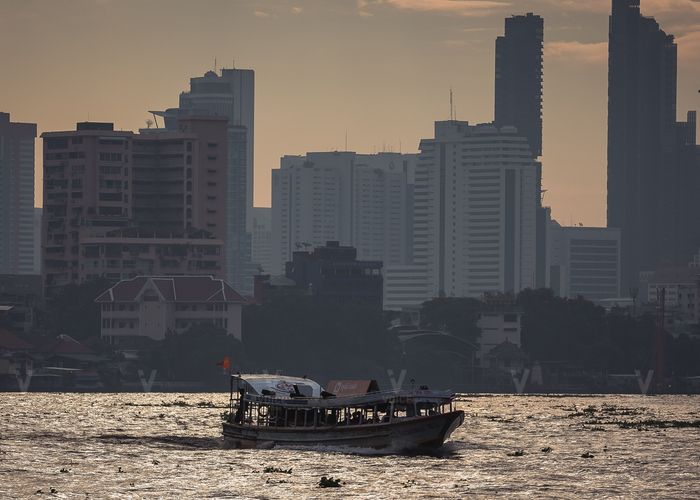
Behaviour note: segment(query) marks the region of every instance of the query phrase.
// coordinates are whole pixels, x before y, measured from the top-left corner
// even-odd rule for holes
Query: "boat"
[[[441,447],[455,429],[463,423],[464,412],[456,409],[454,394],[446,391],[434,391],[424,388],[384,392],[376,390],[361,394],[344,395],[327,392],[316,382],[307,378],[259,374],[231,375],[230,407],[223,415],[223,436],[228,447],[239,448],[316,447],[372,449],[395,453],[430,451]]]

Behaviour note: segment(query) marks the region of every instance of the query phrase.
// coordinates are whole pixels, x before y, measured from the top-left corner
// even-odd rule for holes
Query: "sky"
[[[256,72],[255,177],[255,206],[270,206],[270,175],[282,155],[345,149],[346,132],[348,150],[367,153],[387,151],[417,152],[420,139],[433,137],[433,121],[450,118],[449,92],[452,87],[458,119],[480,124],[493,120],[495,38],[503,33],[504,17],[532,12],[545,19],[543,188],[545,205],[551,206],[554,217],[562,224],[606,225],[607,28],[611,0],[41,0],[0,0],[0,111],[10,112],[12,121],[37,122],[39,131],[74,130],[76,121],[114,121],[116,129],[133,130],[144,127],[150,110],[177,106],[179,93],[189,87],[189,78],[217,67],[253,68]],[[679,49],[678,119],[700,104],[700,0],[642,0],[642,14],[655,17],[667,33],[675,34]],[[41,143],[37,145],[37,205],[41,204]]]

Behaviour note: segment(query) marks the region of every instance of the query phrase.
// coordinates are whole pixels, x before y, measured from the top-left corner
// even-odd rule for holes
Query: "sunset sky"
[[[545,201],[561,224],[605,225],[606,173],[607,35],[610,0],[44,0],[0,0],[0,111],[10,112],[12,121],[38,122],[39,131],[74,129],[77,120],[114,121],[116,129],[133,130],[146,126],[147,110],[174,107],[190,79],[218,65],[256,70],[255,204],[262,207],[270,204],[270,169],[279,167],[279,156],[344,148],[346,131],[349,149],[365,153],[386,150],[416,152],[421,137],[432,137],[434,121],[449,118],[449,88],[453,88],[458,119],[479,123],[493,119],[494,39],[503,32],[504,16],[533,12],[545,18],[544,125],[544,175]],[[700,107],[700,0],[642,0],[642,13],[656,17],[666,32],[676,35],[679,48],[678,115],[684,119],[686,110]],[[41,165],[38,154],[36,203],[40,205]]]

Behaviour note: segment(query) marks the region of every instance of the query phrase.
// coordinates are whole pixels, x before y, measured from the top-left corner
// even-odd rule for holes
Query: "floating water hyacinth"
[[[333,488],[337,487],[341,487],[341,480],[336,478],[330,477],[322,476],[319,482],[318,486],[322,488],[328,488],[333,487]]]

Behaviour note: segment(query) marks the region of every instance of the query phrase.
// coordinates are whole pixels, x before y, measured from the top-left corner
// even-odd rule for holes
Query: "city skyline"
[[[4,65],[20,69],[3,75],[4,108],[17,121],[38,123],[39,132],[72,129],[78,120],[114,121],[116,129],[135,130],[146,125],[147,110],[176,106],[176,96],[186,89],[190,77],[217,66],[251,68],[257,72],[256,206],[270,205],[270,172],[284,155],[336,149],[348,149],[364,153],[386,150],[417,152],[419,138],[429,135],[433,122],[449,117],[449,88],[453,87],[458,118],[475,123],[493,120],[493,63],[495,38],[503,33],[503,17],[532,11],[545,18],[543,187],[547,190],[544,203],[553,207],[553,216],[565,224],[605,225],[607,62],[608,1],[579,3],[553,0],[514,2],[472,2],[391,0],[327,3],[315,1],[279,1],[208,2],[204,10],[200,4],[169,2],[165,11],[162,2],[112,2],[106,0],[71,2],[24,2],[0,7]],[[698,107],[700,3],[689,0],[642,0],[643,15],[655,17],[668,33],[675,34],[679,49],[678,114]],[[168,43],[149,44],[146,37],[167,36]],[[177,37],[173,26],[201,35]],[[42,162],[37,158],[37,186],[41,185]],[[73,29],[82,32],[81,42],[70,36]],[[192,17],[202,23],[194,28],[185,23]],[[171,16],[167,24],[156,14],[164,12]],[[84,44],[85,38],[103,40],[98,44]],[[23,44],[7,43],[28,36]],[[39,186],[35,198],[42,200]],[[143,40],[132,33],[144,33]]]

